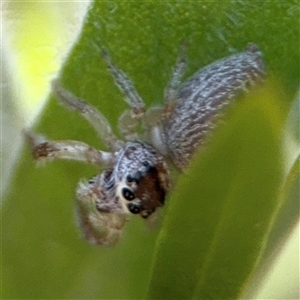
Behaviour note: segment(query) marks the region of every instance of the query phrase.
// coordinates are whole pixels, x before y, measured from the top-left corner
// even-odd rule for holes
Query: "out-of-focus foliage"
[[[40,2],[34,1],[12,2],[5,1],[1,8],[2,24],[1,41],[1,89],[2,105],[1,109],[2,117],[1,156],[2,163],[1,192],[5,191],[11,175],[14,169],[14,165],[21,143],[21,137],[20,132],[24,126],[28,126],[37,115],[45,102],[46,96],[49,90],[49,81],[58,71],[62,63],[79,32],[87,3],[53,2]]]

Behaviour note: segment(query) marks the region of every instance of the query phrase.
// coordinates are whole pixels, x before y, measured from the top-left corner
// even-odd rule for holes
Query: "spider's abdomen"
[[[182,86],[178,93],[178,100],[174,111],[169,119],[165,121],[163,128],[168,151],[175,165],[182,170],[187,166],[196,148],[202,145],[215,127],[219,118],[224,111],[225,107],[232,103],[235,98],[244,92],[250,87],[262,82],[265,74],[265,68],[261,53],[257,46],[250,43],[245,51],[231,56],[213,63],[204,68],[195,74],[186,82]]]

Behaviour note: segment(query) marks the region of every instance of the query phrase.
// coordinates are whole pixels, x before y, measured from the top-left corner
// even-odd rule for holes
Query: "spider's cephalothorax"
[[[96,206],[99,212],[108,213],[119,211],[121,213],[126,213],[139,214],[145,219],[154,212],[156,208],[164,204],[165,196],[169,188],[169,174],[167,166],[162,156],[152,147],[148,144],[143,142],[127,142],[124,147],[117,152],[116,157],[116,161],[113,169],[107,170],[92,180],[91,179],[89,185],[99,190],[99,195],[96,201]],[[77,195],[80,196],[80,188]]]
[[[194,74],[188,81],[181,85],[181,79],[185,71],[186,63],[183,45],[171,79],[165,91],[165,104],[161,107],[154,107],[146,111],[144,103],[125,74],[113,64],[106,51],[102,51],[102,55],[113,77],[116,84],[126,96],[126,102],[130,105],[131,109],[123,113],[119,120],[119,129],[125,140],[120,140],[114,135],[106,118],[94,107],[65,90],[55,80],[52,85],[55,94],[65,106],[80,113],[94,128],[109,150],[109,152],[98,150],[82,142],[76,141],[50,141],[26,131],[27,137],[31,145],[34,158],[38,160],[65,159],[73,159],[91,163],[100,167],[105,170],[88,181],[80,181],[76,192],[78,219],[79,224],[86,239],[94,244],[103,245],[112,245],[118,241],[124,225],[129,214],[137,214],[146,219],[155,212],[158,207],[163,206],[166,195],[170,189],[170,175],[166,161],[171,163],[181,171],[185,169],[197,147],[202,146],[216,126],[225,108],[250,87],[262,82],[265,71],[261,53],[255,44],[250,44],[245,51],[215,62]],[[142,137],[135,132],[136,126],[141,122],[145,130]]]

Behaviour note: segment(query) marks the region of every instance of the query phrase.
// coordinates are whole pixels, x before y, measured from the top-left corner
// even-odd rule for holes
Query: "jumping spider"
[[[129,214],[138,214],[145,219],[153,214],[157,208],[164,205],[165,198],[170,189],[170,174],[168,164],[172,164],[181,171],[186,168],[196,148],[202,145],[215,127],[226,106],[233,102],[235,98],[250,87],[259,83],[264,79],[265,70],[261,52],[255,44],[249,44],[246,50],[215,62],[197,72],[183,84],[180,84],[186,68],[185,46],[183,45],[171,77],[164,94],[164,105],[146,110],[145,105],[128,77],[114,65],[106,51],[102,50],[102,56],[107,65],[116,85],[125,96],[130,108],[122,114],[119,120],[119,128],[124,140],[119,139],[114,134],[107,119],[93,106],[76,97],[61,87],[56,79],[52,84],[53,91],[59,100],[68,108],[79,112],[93,127],[108,148],[109,152],[98,150],[82,142],[76,141],[50,141],[27,131],[26,135],[31,145],[34,158],[38,160],[69,159],[91,163],[105,170],[88,181],[81,181],[76,189],[77,209],[81,228],[86,239],[93,244],[104,245],[112,245],[118,241],[124,225]],[[142,124],[144,132],[141,137],[135,131],[138,124]]]

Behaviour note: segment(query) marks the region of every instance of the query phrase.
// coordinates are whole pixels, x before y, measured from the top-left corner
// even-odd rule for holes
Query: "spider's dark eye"
[[[134,181],[134,177],[130,176],[132,175],[127,175],[126,179],[128,183],[130,183]]]
[[[125,199],[129,201],[133,200],[135,197],[134,193],[129,189],[127,188],[123,188],[122,190],[122,194]]]
[[[129,205],[128,203],[128,208],[131,213],[136,214],[140,213],[140,207],[138,205],[131,203]]]
[[[145,161],[142,162],[142,164],[146,167],[150,166],[149,165],[149,162],[145,160]]]

